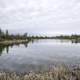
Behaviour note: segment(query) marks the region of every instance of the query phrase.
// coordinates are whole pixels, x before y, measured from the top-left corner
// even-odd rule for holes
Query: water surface
[[[51,39],[53,40],[47,39],[49,40],[42,39],[44,40],[36,40],[32,42],[24,44],[16,45],[4,46],[0,45],[0,69],[2,70],[17,71],[22,72],[34,70],[34,71],[45,70],[49,67],[47,66],[49,66],[56,63],[62,63],[69,64],[67,63],[72,64],[76,64],[80,63],[80,44],[78,43],[73,43],[69,40],[59,40]]]

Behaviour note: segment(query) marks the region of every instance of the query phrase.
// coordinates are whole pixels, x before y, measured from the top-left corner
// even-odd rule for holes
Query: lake
[[[59,64],[57,63],[72,64],[79,64],[80,62],[80,43],[73,43],[69,40],[61,40],[55,39],[57,40],[53,39],[43,39],[39,40],[35,40],[31,42],[24,44],[16,45],[12,45],[6,46],[0,45],[0,70],[11,71],[23,72],[30,71],[37,71],[46,70],[48,69],[50,65]]]

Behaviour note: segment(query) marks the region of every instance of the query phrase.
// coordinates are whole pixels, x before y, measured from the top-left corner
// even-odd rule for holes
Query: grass
[[[16,44],[27,43],[28,42],[27,38],[26,40],[8,40],[2,41],[1,40],[0,45],[7,45]]]
[[[0,80],[80,80],[80,66],[78,65],[79,66],[74,66],[70,67],[65,65],[56,65],[58,66],[53,66],[48,70],[50,71],[42,72],[38,73],[32,72],[25,74],[18,74],[14,72],[15,73],[1,72],[0,73]]]

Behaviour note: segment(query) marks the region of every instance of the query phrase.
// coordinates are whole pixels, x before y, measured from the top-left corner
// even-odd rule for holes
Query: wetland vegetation
[[[0,72],[0,80],[80,80],[80,65],[70,67],[62,64],[63,65],[57,65],[50,67],[50,69],[48,71],[36,73],[34,72],[25,73],[25,74],[18,73],[12,72],[14,73],[6,72]]]

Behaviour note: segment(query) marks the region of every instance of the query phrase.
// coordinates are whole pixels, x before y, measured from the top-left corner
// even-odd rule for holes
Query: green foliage
[[[56,38],[61,39],[76,39],[76,40],[80,39],[80,35],[73,34],[71,35],[64,35],[56,36]]]
[[[9,34],[8,30],[7,29],[4,33],[0,28],[0,41],[7,40],[15,40],[22,39],[20,40],[25,39],[23,40],[28,39],[28,40],[35,39],[72,39],[70,40],[75,39],[76,41],[80,40],[80,35],[75,34],[69,35],[62,35],[54,37],[53,35],[52,37],[46,36],[29,36],[27,35],[29,34],[25,33],[22,35],[18,34],[14,35],[13,34]]]
[[[4,33],[0,28],[0,41],[9,40],[14,40],[23,39],[27,39],[28,38],[27,33],[26,33],[22,35],[18,34],[14,35],[13,34],[9,34],[8,30],[7,29]]]

